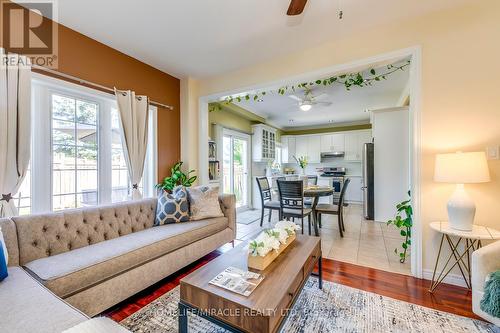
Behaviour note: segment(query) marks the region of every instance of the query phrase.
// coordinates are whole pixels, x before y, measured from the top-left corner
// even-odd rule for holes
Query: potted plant
[[[301,172],[304,176],[305,174],[305,170],[308,164],[308,160],[306,156],[301,156],[297,158],[298,157],[294,156],[293,157],[301,169]]]
[[[411,204],[411,191],[408,191],[408,196],[410,196],[410,199],[404,201],[396,205],[396,214],[394,219],[387,222],[387,225],[392,224],[400,230],[400,234],[405,240],[401,243],[402,251],[398,251],[398,247],[393,251],[400,256],[400,263],[404,263],[407,257],[407,252],[408,248],[411,244],[411,238],[412,218],[413,212]]]
[[[155,186],[159,190],[163,190],[171,193],[173,189],[177,186],[181,185],[187,187],[191,187],[194,182],[196,181],[197,177],[196,175],[192,176],[190,175],[196,171],[191,169],[186,175],[181,169],[183,162],[179,161],[171,169],[171,176],[163,178],[163,181]]]

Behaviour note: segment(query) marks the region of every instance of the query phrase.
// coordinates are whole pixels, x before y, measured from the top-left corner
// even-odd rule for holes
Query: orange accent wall
[[[158,174],[159,180],[168,175],[170,167],[180,159],[180,80],[151,66],[137,60],[93,39],[62,25],[58,24],[58,71],[109,87],[114,87],[125,90],[134,90],[137,94],[147,95],[152,100],[175,107],[173,111],[158,107]]]

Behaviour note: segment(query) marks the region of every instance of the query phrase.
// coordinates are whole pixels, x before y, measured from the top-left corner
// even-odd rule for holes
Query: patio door
[[[249,209],[250,199],[250,185],[249,181],[250,173],[250,136],[246,134],[230,130],[224,129],[223,134],[223,192],[235,194],[236,198],[236,207],[238,211]]]

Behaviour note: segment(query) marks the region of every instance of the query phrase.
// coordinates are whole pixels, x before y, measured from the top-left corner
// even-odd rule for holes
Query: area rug
[[[237,213],[237,220],[236,218],[237,223],[247,225],[257,221],[260,221],[261,215],[261,210],[255,209],[251,209],[240,213]],[[264,220],[267,221],[267,220],[268,214],[269,216],[268,210],[266,210],[264,216]],[[277,214],[276,211],[275,214]]]
[[[438,332],[454,333],[461,332],[477,332],[500,333],[497,327],[481,321],[459,316],[404,302],[334,283],[325,281],[323,285],[323,290],[318,290],[318,278],[310,277],[305,286],[281,331],[294,333],[303,332],[385,332],[423,332],[427,333]],[[173,333],[178,331],[177,316],[177,305],[179,298],[179,286],[172,290],[122,321],[121,324],[133,332],[147,333],[160,332]],[[189,332],[197,332],[222,333],[227,331],[199,317],[189,314]]]

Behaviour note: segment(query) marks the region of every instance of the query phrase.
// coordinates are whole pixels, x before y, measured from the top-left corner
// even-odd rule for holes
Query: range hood
[[[346,152],[340,151],[336,151],[332,152],[325,152],[321,153],[321,159],[335,158],[338,157],[344,157],[345,153]]]

